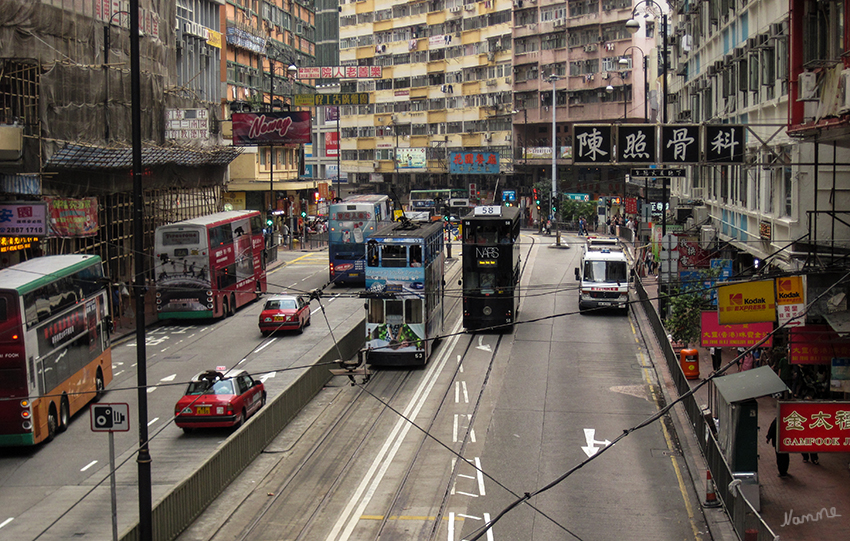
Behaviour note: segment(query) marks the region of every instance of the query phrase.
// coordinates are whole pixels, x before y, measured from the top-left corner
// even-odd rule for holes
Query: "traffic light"
[[[535,187],[533,190],[533,194],[535,202],[535,204],[539,209],[540,204],[540,200],[539,196],[538,191]]]
[[[320,195],[318,191],[316,191],[313,193],[314,203],[318,203],[320,200]]]
[[[306,210],[302,210],[301,212],[301,216],[302,218],[306,218],[307,216],[307,212]]]
[[[266,225],[269,227],[273,226],[274,221],[273,216],[274,215],[270,212],[268,212],[266,219]]]

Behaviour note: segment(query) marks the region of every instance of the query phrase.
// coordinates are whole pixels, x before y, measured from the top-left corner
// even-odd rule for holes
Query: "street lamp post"
[[[556,82],[562,78],[553,73],[546,79],[552,83],[551,115],[552,135],[552,158],[551,167],[552,171],[551,202],[551,214],[555,229],[556,237],[556,245],[560,247],[560,232],[558,226],[558,221],[556,212],[557,190],[557,140],[556,117]]]
[[[641,4],[645,4],[647,8],[652,7],[656,8],[661,15],[662,19],[662,56],[659,69],[662,74],[662,113],[661,118],[662,124],[667,124],[667,91],[668,71],[667,67],[668,61],[668,38],[667,15],[662,6],[653,0],[639,0],[633,9],[632,18],[626,22],[625,26],[632,33],[636,32],[640,26],[637,20],[634,18]],[[667,187],[667,181],[666,177],[662,179],[663,192],[662,215],[662,236],[666,235]]]

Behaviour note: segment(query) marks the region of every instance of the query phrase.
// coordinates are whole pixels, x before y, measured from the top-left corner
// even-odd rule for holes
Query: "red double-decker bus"
[[[68,427],[71,417],[99,394],[112,379],[112,363],[108,332],[109,316],[108,294],[100,257],[91,255],[58,255],[37,258],[0,270],[0,446],[24,446],[50,440]]]
[[[239,307],[257,298],[267,290],[265,241],[261,214],[257,211],[228,211],[158,227],[155,234],[155,258],[156,306],[159,319],[197,319],[226,317],[233,314]]]

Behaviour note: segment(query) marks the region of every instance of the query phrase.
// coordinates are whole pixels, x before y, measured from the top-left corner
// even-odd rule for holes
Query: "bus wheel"
[[[60,403],[60,408],[57,431],[61,433],[66,431],[68,427],[70,420],[70,410],[68,401],[67,396],[62,396]]]
[[[230,301],[230,310],[228,315],[231,316],[235,314],[236,305],[235,300],[235,296],[231,294]]]
[[[98,368],[96,374],[96,391],[95,400],[98,400],[103,397],[105,386],[103,374],[100,368]]]
[[[223,306],[222,319],[226,318],[230,315],[229,302],[227,297],[224,297],[222,303],[223,301]]]
[[[50,442],[55,438],[57,431],[57,416],[55,406],[53,403],[50,404],[47,419],[47,430],[48,432],[45,441]]]

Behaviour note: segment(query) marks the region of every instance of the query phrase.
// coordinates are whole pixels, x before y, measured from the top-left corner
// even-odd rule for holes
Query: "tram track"
[[[321,485],[315,487],[312,497],[301,500],[302,511],[296,527],[288,531],[284,538],[303,540],[317,538],[318,532],[326,532],[328,516],[333,516],[333,507],[338,505],[339,493],[363,465],[374,458],[374,441],[383,437],[379,430],[399,414],[387,407],[374,408],[379,404],[371,394],[379,395],[381,400],[398,410],[397,402],[403,401],[403,390],[408,389],[421,370],[381,370],[374,373],[366,388],[361,386],[344,398],[346,402],[339,413],[315,440],[279,483],[271,482],[278,467],[274,466],[266,476],[263,486],[269,498],[238,535],[230,539],[271,539],[269,526],[279,515],[288,516],[293,493],[304,495],[303,484],[323,468],[330,474],[321,477]],[[429,438],[422,436],[399,477],[400,481],[376,528],[375,539],[386,533],[390,518],[403,513],[405,492],[411,491],[411,476],[426,449]],[[459,441],[446,445],[462,458],[470,441],[470,436],[504,335],[499,334],[487,360],[483,380],[471,405],[470,420]],[[434,539],[450,502],[452,487],[462,464],[475,465],[469,460],[455,460],[452,464],[448,483],[444,486],[437,507],[437,518],[426,535]],[[466,358],[484,333],[464,335],[465,344],[457,344],[451,351],[464,350],[450,375],[445,373],[440,378],[456,380]],[[418,426],[430,434],[449,404],[453,385],[447,385],[442,391],[438,404],[426,423]],[[456,313],[461,297],[447,296],[446,313]],[[524,272],[536,239],[531,237],[522,266]],[[208,539],[215,539],[229,522],[228,517]],[[342,434],[356,425],[357,440]],[[322,457],[335,456],[340,458],[332,464],[322,463]],[[347,441],[348,445],[334,452],[326,449],[340,446],[340,441]],[[432,363],[439,354],[449,355],[451,350],[432,353]],[[449,347],[454,341],[444,339],[443,347]],[[311,500],[308,509],[304,509],[307,499]],[[359,517],[353,513],[352,524]],[[458,268],[450,273],[456,277]]]

